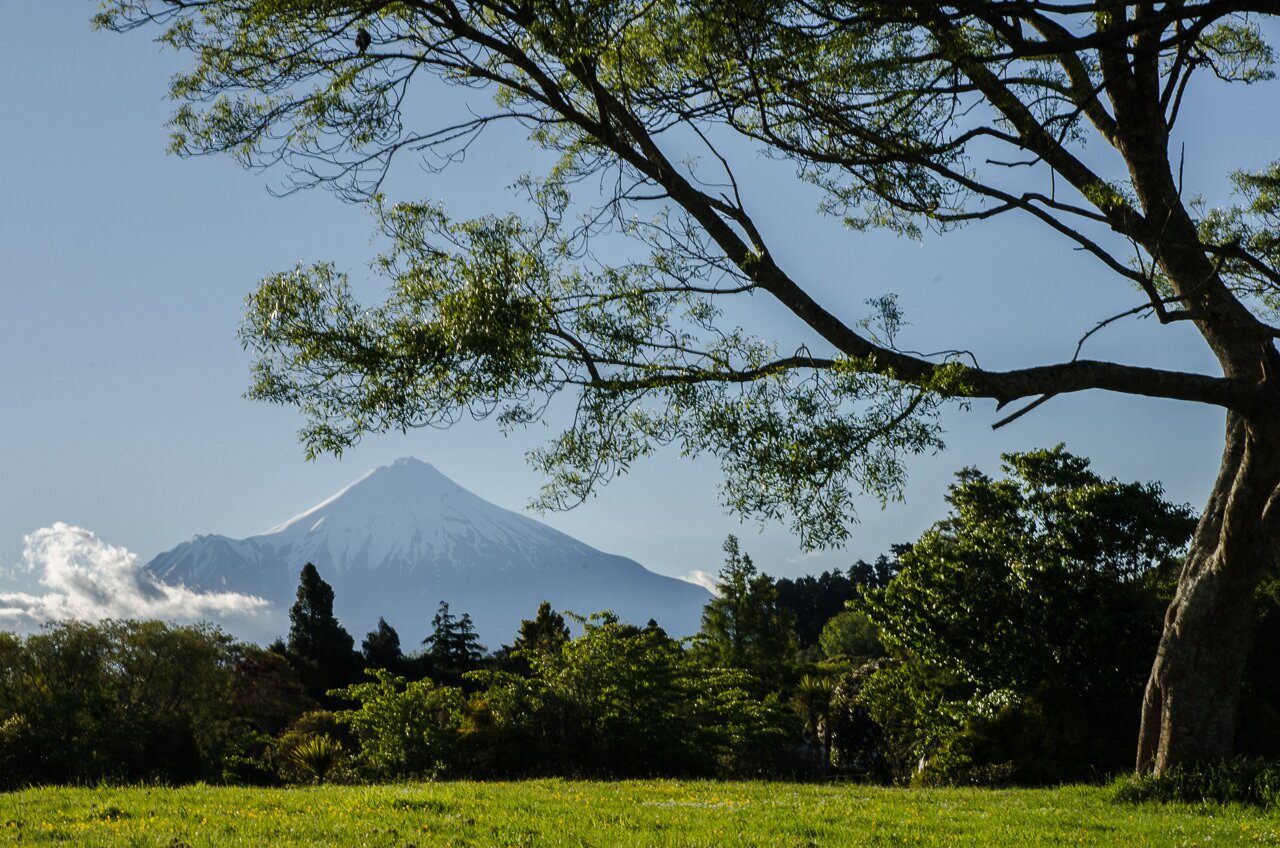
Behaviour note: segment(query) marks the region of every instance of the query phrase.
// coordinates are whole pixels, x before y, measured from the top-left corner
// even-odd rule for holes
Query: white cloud
[[[35,578],[47,591],[40,594],[0,593],[0,626],[15,624],[37,624],[51,620],[76,619],[94,621],[110,618],[136,618],[192,621],[230,616],[253,616],[266,612],[271,604],[260,597],[228,592],[205,593],[161,582],[142,569],[134,553],[106,542],[87,530],[59,522],[24,536],[24,563],[17,570]]]
[[[719,581],[716,576],[708,572],[701,570],[694,570],[678,578],[681,580],[701,586],[706,589],[714,595],[719,596]]]

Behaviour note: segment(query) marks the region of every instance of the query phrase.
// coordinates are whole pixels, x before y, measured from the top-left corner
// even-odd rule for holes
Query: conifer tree
[[[368,633],[362,642],[361,650],[366,668],[382,668],[398,674],[403,668],[404,662],[399,633],[380,616],[376,629]]]
[[[736,537],[730,534],[723,547],[727,555],[725,563],[719,573],[720,594],[705,606],[696,649],[708,662],[721,667],[745,669],[753,673],[767,691],[775,691],[783,687],[794,667],[798,648],[793,616],[779,606],[776,588],[771,577],[758,572],[749,555],[741,551]]]
[[[450,611],[448,603],[442,600],[432,621],[432,633],[422,641],[434,675],[443,681],[454,682],[464,673],[479,668],[486,649],[480,644],[469,613],[463,613],[461,617],[454,616]]]
[[[556,653],[571,636],[563,615],[553,610],[549,601],[542,601],[534,618],[523,620],[520,625],[517,638],[512,648],[529,652]]]
[[[295,602],[290,611],[290,628],[287,651],[309,696],[327,702],[326,691],[354,682],[359,663],[354,652],[354,640],[333,615],[334,592],[331,586],[320,577],[314,564],[307,562],[302,569]]]

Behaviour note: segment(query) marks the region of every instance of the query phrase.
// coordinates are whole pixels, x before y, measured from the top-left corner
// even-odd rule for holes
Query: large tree
[[[1175,129],[1196,76],[1247,83],[1271,77],[1272,53],[1263,29],[1280,10],[1277,0],[850,2],[766,0],[105,0],[97,21],[119,31],[151,23],[195,64],[174,78],[174,149],[183,154],[228,153],[249,165],[284,163],[299,186],[329,183],[350,197],[374,195],[396,154],[427,151],[447,163],[490,123],[516,121],[558,159],[545,177],[524,183],[535,211],[458,221],[430,202],[378,206],[391,247],[378,264],[394,285],[384,305],[365,309],[332,264],[302,267],[268,277],[250,302],[242,339],[258,355],[253,397],[300,406],[309,421],[301,434],[309,452],[342,450],[363,434],[495,413],[507,425],[534,421],[562,391],[578,403],[570,427],[535,458],[549,476],[546,503],[569,504],[662,442],[721,458],[729,506],[768,519],[791,519],[807,544],[839,543],[857,488],[892,496],[902,486],[906,456],[940,444],[936,413],[947,397],[1026,401],[1007,421],[1054,395],[1094,390],[1181,400],[1226,411],[1222,465],[1190,549],[1147,688],[1137,762],[1143,770],[1229,754],[1254,592],[1280,538],[1280,363],[1270,322],[1280,277],[1280,164],[1234,176],[1243,203],[1230,209],[1199,209],[1184,193]],[[842,314],[818,298],[831,292],[782,263],[739,188],[759,150],[795,161],[799,176],[824,190],[827,208],[857,228],[881,226],[909,233],[1021,215],[1044,225],[1135,293],[1133,313],[1194,327],[1221,368],[1215,375],[1079,357],[1000,372],[958,353],[914,354],[894,344],[900,316],[892,299],[879,298],[869,318]],[[812,334],[797,345],[753,336],[724,318],[726,304],[761,296]],[[431,75],[474,96],[466,118],[451,122],[414,92]]]
[[[939,739],[920,738],[912,760],[936,755],[940,746],[972,744],[982,733],[997,740],[993,762],[1013,761],[1019,779],[1031,782],[1078,779],[1123,764],[1123,744],[1136,727],[1146,664],[1160,636],[1159,608],[1196,522],[1191,508],[1167,503],[1159,485],[1106,480],[1060,445],[1053,449],[1003,455],[1004,478],[995,480],[973,468],[962,469],[948,491],[949,513],[901,555],[899,573],[884,589],[867,593],[860,603],[886,645],[919,669],[891,668],[892,686],[924,685],[913,689],[918,725],[945,728]],[[952,735],[965,720],[972,723],[961,737]],[[1029,748],[1026,742],[1048,736]]]
[[[319,574],[315,566],[308,561],[301,570],[295,602],[289,611],[290,625],[287,646],[287,654],[310,696],[328,703],[327,691],[352,683],[359,675],[359,655],[354,652],[354,639],[333,614],[334,590]]]
[[[750,556],[741,551],[736,537],[730,534],[723,546],[727,559],[718,574],[718,594],[704,606],[700,631],[695,637],[695,653],[709,666],[751,671],[763,693],[779,691],[794,681],[798,650],[794,615],[781,605],[773,578],[759,573]]]
[[[425,657],[429,662],[432,674],[439,679],[451,683],[457,683],[463,673],[479,669],[486,650],[479,642],[469,613],[463,613],[460,617],[452,614],[447,602],[441,600],[432,621],[432,631],[422,642],[426,648]]]

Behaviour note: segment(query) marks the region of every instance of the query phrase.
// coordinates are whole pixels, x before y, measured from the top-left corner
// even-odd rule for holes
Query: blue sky
[[[8,47],[0,53],[0,160],[7,164],[0,195],[0,370],[0,570],[20,561],[24,535],[62,520],[148,558],[197,533],[252,535],[312,505],[372,467],[408,454],[426,460],[467,488],[500,505],[520,509],[541,484],[522,457],[549,433],[540,427],[505,438],[488,422],[371,438],[343,456],[307,463],[294,435],[301,421],[294,411],[247,402],[248,360],[234,337],[244,297],[264,274],[304,261],[329,260],[361,279],[376,248],[369,212],[319,190],[278,199],[267,192],[284,174],[247,172],[224,158],[181,160],[166,154],[166,80],[182,60],[151,42],[148,32],[124,36],[90,31],[94,3],[18,3],[8,10]],[[970,463],[994,472],[999,453],[1065,442],[1107,475],[1164,482],[1172,499],[1201,505],[1217,467],[1223,415],[1213,408],[1096,394],[1059,398],[999,432],[992,403],[946,415],[948,451],[915,461],[905,504],[866,503],[846,550],[805,556],[783,528],[741,524],[718,506],[716,464],[665,454],[643,463],[577,510],[541,518],[585,542],[672,575],[719,568],[724,535],[736,532],[762,569],[783,576],[842,566],[912,538],[943,514],[942,491],[955,470]],[[851,319],[864,298],[897,291],[911,325],[900,343],[908,349],[974,349],[984,365],[1005,367],[1069,359],[1077,338],[1096,321],[1139,302],[1125,284],[1031,222],[1013,219],[918,244],[884,234],[855,235],[816,215],[816,196],[795,185],[787,166],[758,159],[746,163],[748,195],[786,266]],[[1192,111],[1183,118],[1187,190],[1221,201],[1231,168],[1260,166],[1274,156],[1280,125],[1276,83],[1241,91],[1201,82],[1192,85]],[[438,199],[467,214],[507,208],[509,182],[539,161],[516,134],[486,139],[462,167],[437,177],[410,166],[396,170],[393,193]],[[1205,371],[1214,367],[1201,341],[1185,327],[1132,320],[1098,335],[1087,355]],[[761,304],[757,329],[788,333]]]

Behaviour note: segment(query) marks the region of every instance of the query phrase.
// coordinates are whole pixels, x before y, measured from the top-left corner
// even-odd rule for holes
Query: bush
[[[396,780],[437,777],[455,771],[460,765],[460,734],[465,705],[461,689],[437,684],[428,679],[410,682],[383,669],[376,669],[365,672],[372,680],[329,693],[358,705],[355,709],[344,710],[337,714],[338,720],[349,729],[359,744],[358,764],[365,775],[376,780]]]
[[[273,764],[273,754],[276,742],[274,737],[252,729],[245,729],[228,739],[223,751],[221,780],[224,784],[235,785],[266,786],[279,785],[281,781]]]
[[[301,715],[276,742],[269,757],[281,780],[293,784],[325,782],[348,782],[354,778],[352,758],[348,752],[353,745],[346,727],[333,712],[317,710]]]
[[[1175,768],[1160,775],[1131,775],[1117,780],[1113,786],[1115,801],[1123,803],[1211,803],[1222,804],[1237,803],[1269,809],[1280,807],[1280,762],[1272,760],[1238,759],[1188,768]]]
[[[862,690],[869,678],[883,666],[883,662],[873,660],[848,671],[837,680],[832,693],[829,721],[830,764],[842,775],[853,779],[888,784],[893,776],[884,752],[884,734],[860,698]]]
[[[1101,774],[1118,772],[1131,765],[1131,752],[1127,744],[1137,730],[1122,722],[1124,734],[1108,733],[1110,723],[1099,720],[1096,712],[1072,699],[1071,694],[1045,688],[1022,700],[1009,693],[1003,703],[979,704],[960,730],[946,739],[912,781],[917,785],[946,786],[1040,786],[1082,781],[1096,781]]]
[[[293,749],[289,759],[299,770],[309,775],[315,783],[323,783],[337,772],[345,756],[343,747],[326,735],[322,735],[309,738]]]

